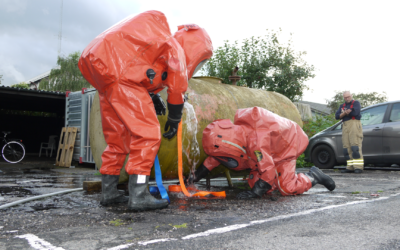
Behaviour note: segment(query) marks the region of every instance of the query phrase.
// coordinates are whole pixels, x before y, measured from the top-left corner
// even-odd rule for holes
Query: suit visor
[[[206,60],[201,61],[196,67],[193,73],[193,76],[195,76],[197,72],[201,70],[202,67],[206,64],[209,59],[204,59]]]

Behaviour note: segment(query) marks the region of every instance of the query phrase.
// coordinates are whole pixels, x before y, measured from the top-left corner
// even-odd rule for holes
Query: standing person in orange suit
[[[154,198],[148,191],[149,176],[161,142],[160,125],[156,115],[165,115],[166,107],[158,92],[168,86],[167,94],[168,118],[163,136],[170,139],[176,135],[178,125],[181,120],[184,101],[184,94],[187,89],[188,81],[204,64],[212,55],[212,41],[205,30],[196,25],[183,25],[178,27],[178,31],[172,36],[165,14],[157,11],[148,11],[138,15],[129,17],[116,24],[96,37],[83,51],[79,61],[79,67],[86,80],[98,90],[99,95],[103,130],[107,146],[102,155],[102,165],[100,171],[102,175],[102,192],[101,205],[126,202],[127,198],[117,192],[117,186],[120,172],[127,154],[130,154],[125,169],[129,175],[129,193],[128,210],[142,210],[159,209],[168,206],[167,200]]]
[[[308,138],[299,125],[294,122],[282,117],[262,108],[255,107],[253,108],[239,109],[236,113],[233,124],[229,119],[217,120],[208,125],[203,132],[203,147],[208,157],[195,172],[194,177],[189,178],[188,182],[196,182],[203,178],[214,168],[222,164],[229,169],[239,171],[251,168],[248,183],[252,189],[238,194],[238,199],[245,199],[260,198],[267,192],[277,188],[284,195],[291,195],[302,194],[317,184],[321,184],[331,191],[335,189],[335,182],[318,168],[312,167],[307,174],[296,174],[296,160],[304,151],[308,144]]]

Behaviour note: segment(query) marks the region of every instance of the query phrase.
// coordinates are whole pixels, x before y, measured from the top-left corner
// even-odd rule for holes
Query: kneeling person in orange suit
[[[217,120],[208,125],[203,132],[203,147],[208,157],[195,172],[194,177],[189,178],[188,182],[196,182],[205,177],[214,168],[221,164],[230,169],[238,171],[250,169],[250,173],[248,183],[252,189],[238,194],[238,199],[260,198],[267,192],[277,188],[284,195],[291,195],[302,194],[317,184],[321,184],[331,191],[335,189],[335,182],[318,168],[312,167],[307,174],[296,174],[296,160],[304,151],[308,144],[308,138],[299,125],[294,122],[282,117],[262,108],[255,107],[253,108],[239,109],[236,113],[233,124],[229,119]]]
[[[184,101],[184,94],[187,89],[188,81],[212,55],[212,43],[206,31],[195,24],[178,26],[178,31],[172,36],[165,14],[157,11],[148,11],[135,16],[131,16],[118,23],[97,36],[83,51],[79,61],[79,67],[86,80],[98,90],[99,96],[103,131],[107,146],[102,155],[102,165],[100,171],[102,175],[102,192],[101,205],[107,205],[117,203],[128,202],[128,210],[144,210],[164,208],[168,205],[168,201],[164,199],[159,200],[151,196],[148,189],[149,176],[161,142],[160,125],[156,116],[166,113],[166,105],[157,93],[168,86],[168,97],[167,104],[169,113],[163,136],[169,139],[175,136],[181,118]],[[130,154],[125,169],[129,175],[129,200],[117,191],[117,186],[121,170],[127,154]]]

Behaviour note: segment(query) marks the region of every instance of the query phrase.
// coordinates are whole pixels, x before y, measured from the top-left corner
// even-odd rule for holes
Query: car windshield
[[[342,128],[342,124],[341,126],[342,121],[339,122],[332,126],[332,127],[337,126],[333,129],[336,130],[341,130]]]

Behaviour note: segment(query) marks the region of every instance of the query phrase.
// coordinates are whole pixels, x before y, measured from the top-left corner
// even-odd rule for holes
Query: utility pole
[[[58,56],[60,56],[61,50],[62,34],[62,21],[63,5],[63,0],[61,0],[60,18],[60,28],[58,36],[59,41],[58,52]]]

